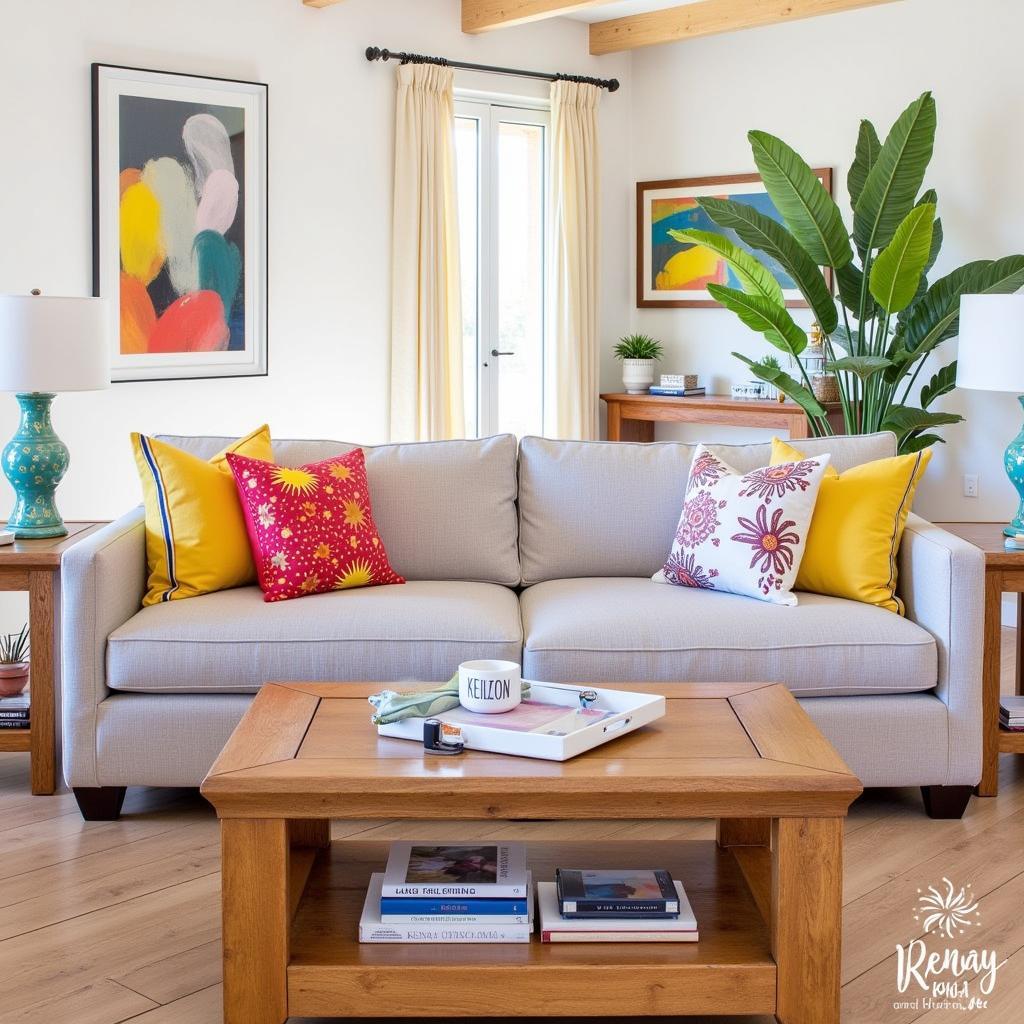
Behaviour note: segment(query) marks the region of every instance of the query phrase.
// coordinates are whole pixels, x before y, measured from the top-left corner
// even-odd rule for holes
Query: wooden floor
[[[193,791],[131,791],[120,823],[83,823],[70,794],[30,797],[26,756],[5,753],[0,764],[0,1024],[220,1024],[219,831],[212,812]],[[973,801],[963,821],[931,821],[923,815],[917,790],[872,791],[852,807],[846,834],[843,1024],[941,1024],[976,1021],[980,1024],[1017,1024],[1024,1016],[1024,757],[1002,756],[999,798]],[[913,915],[918,888],[939,884],[944,877],[971,887],[980,904],[980,925],[961,938],[962,948],[994,948],[1005,961],[987,1009],[975,1011],[897,1010],[895,947],[921,934]],[[519,824],[348,823],[335,823],[334,835],[387,838],[559,837],[579,840],[712,837],[713,825],[708,822]],[[709,1018],[710,1021],[765,1024],[768,1018]],[[1004,644],[1015,640],[1014,631],[1005,631]]]

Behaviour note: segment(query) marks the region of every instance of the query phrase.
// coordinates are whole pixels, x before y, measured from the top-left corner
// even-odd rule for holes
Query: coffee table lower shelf
[[[617,1016],[715,1014],[772,1014],[776,1007],[777,972],[764,915],[770,869],[768,849],[751,847],[722,850],[712,841],[564,843],[528,843],[528,858],[535,880],[551,879],[556,866],[620,867],[624,865],[668,868],[685,886],[697,918],[701,940],[692,944],[542,944],[537,932],[529,944],[485,945],[443,945],[359,944],[358,922],[371,872],[384,869],[389,845],[337,840],[326,850],[298,852],[292,863],[293,917],[287,972],[288,1012],[294,1016],[379,1017]]]

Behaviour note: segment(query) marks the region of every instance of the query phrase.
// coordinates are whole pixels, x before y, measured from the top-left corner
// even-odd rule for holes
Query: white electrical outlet
[[[963,496],[970,498],[977,498],[979,493],[978,474],[965,474],[963,480]]]

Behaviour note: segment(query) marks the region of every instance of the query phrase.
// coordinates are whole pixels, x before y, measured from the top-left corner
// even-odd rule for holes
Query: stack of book
[[[555,883],[538,883],[538,904],[542,942],[693,942],[698,940],[697,923],[683,887],[667,870],[599,870],[557,869]]]
[[[0,729],[24,729],[30,726],[30,698],[28,692],[16,696],[7,698],[0,698]]]
[[[686,387],[686,375],[677,375],[661,374],[658,386],[653,384],[648,390],[651,395],[678,397],[699,397],[705,395],[705,388],[701,386]],[[693,381],[697,380],[693,376]]]
[[[531,876],[526,867],[525,845],[517,843],[476,843],[458,844],[393,843],[385,872],[372,875],[359,924],[359,942],[372,943],[529,943],[532,930]]]
[[[1024,732],[1024,696],[1002,696],[1000,700],[1000,723],[1002,728],[1009,731],[1017,731]]]

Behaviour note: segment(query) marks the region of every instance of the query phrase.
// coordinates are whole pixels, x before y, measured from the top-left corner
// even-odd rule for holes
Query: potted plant
[[[734,270],[742,288],[708,284],[709,294],[790,358],[802,378],[797,380],[769,361],[734,353],[760,379],[774,385],[804,408],[816,437],[835,432],[799,358],[808,340],[786,307],[777,277],[750,249],[763,253],[792,279],[823,329],[827,373],[835,373],[846,434],[893,430],[902,453],[919,451],[942,439],[933,428],[962,421],[961,415],[932,409],[933,402],[955,388],[956,360],[941,366],[914,391],[922,370],[943,342],[957,335],[960,299],[963,294],[1012,294],[1024,285],[1024,254],[971,262],[933,281],[927,280],[942,245],[942,222],[936,218],[936,191],[921,190],[933,148],[936,125],[935,100],[926,91],[901,114],[882,143],[871,121],[862,120],[847,185],[853,209],[852,233],[844,223],[839,208],[807,163],[783,141],[762,131],[747,134],[767,192],[785,223],[780,223],[747,204],[708,197],[697,201],[715,225],[735,233],[748,249],[719,234],[700,230],[669,231],[675,240],[708,247]],[[820,267],[831,268],[838,286],[837,302]]]
[[[620,339],[614,350],[615,357],[622,361],[623,371],[623,386],[627,394],[644,394],[654,382],[654,362],[662,357],[663,352],[662,345],[650,336],[641,334],[631,334]]]
[[[18,634],[0,635],[0,697],[11,697],[20,694],[24,689],[28,681],[29,671],[29,631],[26,623]]]

